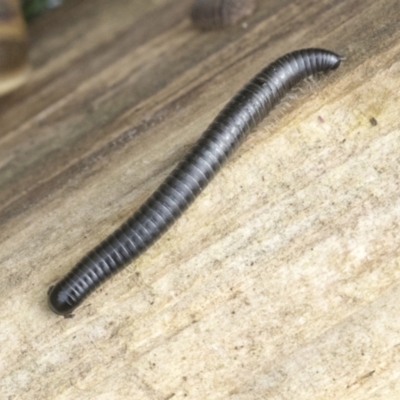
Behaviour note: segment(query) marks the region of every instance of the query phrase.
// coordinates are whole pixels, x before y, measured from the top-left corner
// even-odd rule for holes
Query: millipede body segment
[[[311,75],[336,69],[341,61],[341,57],[330,51],[315,48],[295,51],[281,57],[261,71],[241,90],[229,102],[222,110],[189,152],[170,174],[160,186],[130,218],[112,234],[82,258],[72,270],[48,291],[48,304],[55,313],[62,315],[70,315],[73,310],[81,304],[86,297],[111,276],[122,269],[130,262],[135,259],[157,240],[173,224],[195,199],[247,136],[266,116],[292,87]]]

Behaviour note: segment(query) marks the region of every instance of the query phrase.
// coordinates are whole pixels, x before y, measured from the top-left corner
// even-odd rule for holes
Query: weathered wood
[[[220,32],[201,33],[192,27],[188,16],[191,1],[69,0],[64,6],[36,20],[30,29],[32,80],[19,91],[0,99],[0,262],[1,268],[0,343],[1,347],[0,372],[2,398],[101,399],[349,399],[398,398],[400,390],[400,273],[398,228],[400,223],[400,125],[398,114],[400,75],[400,5],[393,1],[260,1],[256,13],[242,25]],[[73,320],[53,316],[46,305],[46,290],[86,252],[126,219],[163,179],[224,104],[246,82],[266,64],[290,50],[313,46],[328,48],[347,57],[338,71],[305,85],[256,131],[184,216],[150,251],[99,290],[78,310]]]
[[[26,26],[22,12],[19,0],[0,0],[0,96],[4,95],[14,90],[20,86],[26,81],[29,69],[28,64],[28,42]]]

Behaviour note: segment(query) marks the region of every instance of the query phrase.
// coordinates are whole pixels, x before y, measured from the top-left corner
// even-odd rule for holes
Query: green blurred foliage
[[[48,9],[58,7],[62,2],[62,0],[22,0],[22,7],[23,13],[27,21],[29,21],[33,18],[38,16]]]

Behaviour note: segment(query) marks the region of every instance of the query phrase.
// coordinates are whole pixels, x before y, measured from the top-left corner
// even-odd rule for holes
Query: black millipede
[[[191,12],[191,18],[194,25],[202,30],[221,29],[237,23],[244,18],[250,15],[254,12],[256,5],[255,0],[194,0]]]
[[[341,61],[341,57],[327,50],[313,48],[295,51],[285,55],[269,65],[258,74],[235,95],[221,111],[188,153],[169,175],[160,186],[134,214],[112,234],[83,257],[69,273],[48,291],[48,304],[55,313],[68,316],[91,293],[101,284],[136,258],[158,239],[181,215],[195,199],[249,134],[266,116],[292,87],[311,75],[336,69]]]

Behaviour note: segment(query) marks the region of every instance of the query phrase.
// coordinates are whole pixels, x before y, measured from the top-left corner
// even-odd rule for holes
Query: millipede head
[[[68,292],[59,289],[58,285],[54,285],[49,288],[48,293],[48,304],[51,310],[58,315],[69,316],[76,307],[77,306],[71,306],[69,299],[69,295]]]

